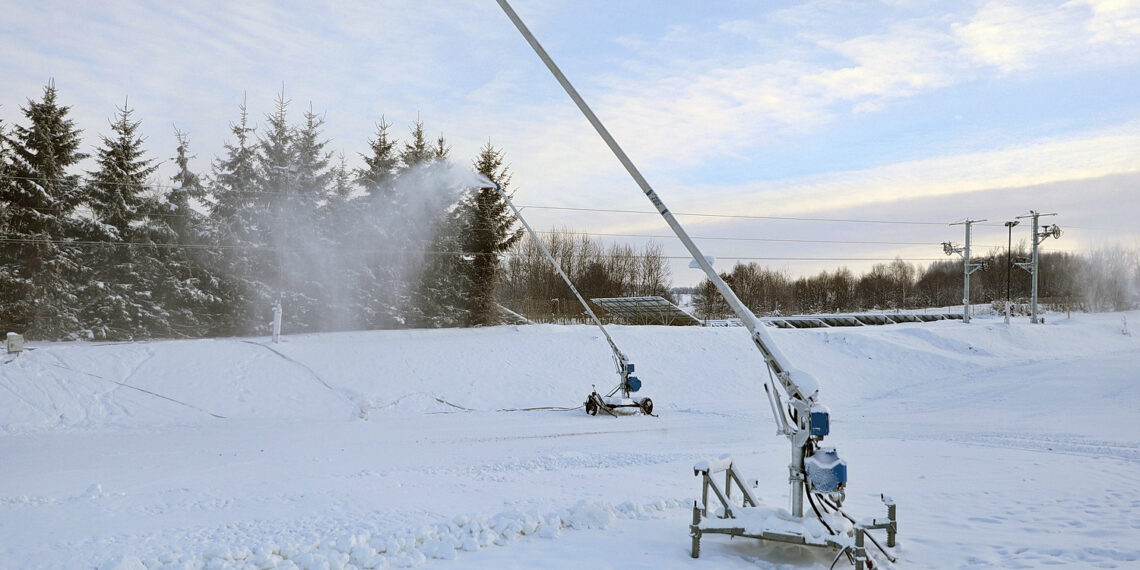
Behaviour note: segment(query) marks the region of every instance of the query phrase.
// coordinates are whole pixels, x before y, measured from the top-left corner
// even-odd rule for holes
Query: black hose
[[[827,529],[830,535],[834,536],[836,533],[824,520],[812,496],[814,494],[808,491],[807,496],[809,502],[818,519]]]
[[[846,553],[850,547],[849,546],[845,546],[838,552],[833,561],[829,567],[829,570],[833,570],[840,557]]]
[[[828,505],[835,509],[835,511],[840,513],[846,519],[853,524],[855,524],[854,520],[844,512],[841,509],[837,504],[831,503],[829,499],[821,497],[821,501],[827,501]]]

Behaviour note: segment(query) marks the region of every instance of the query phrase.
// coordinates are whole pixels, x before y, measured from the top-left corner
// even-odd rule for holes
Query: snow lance
[[[603,324],[582,296],[533,229],[522,216],[520,211],[500,185],[493,186],[503,199],[578,300],[586,312],[605,337],[613,353],[613,358],[619,377],[619,384],[605,396],[599,395],[595,386],[583,405],[588,415],[596,415],[600,411],[616,417],[618,409],[633,409],[648,415],[653,415],[653,401],[648,397],[634,397],[633,393],[638,392],[642,385],[640,379],[632,375],[636,367],[617,346]],[[615,396],[620,391],[622,396]]]
[[[745,326],[766,364],[767,378],[762,380],[777,427],[777,434],[786,436],[791,445],[791,461],[789,465],[790,512],[761,507],[742,483],[743,479],[729,455],[694,465],[694,474],[702,477],[702,507],[695,503],[690,533],[692,540],[692,557],[699,557],[700,538],[704,534],[723,534],[787,543],[838,549],[833,565],[843,554],[860,570],[874,566],[864,542],[869,539],[889,561],[895,560],[887,549],[894,546],[897,530],[894,501],[884,495],[880,496],[887,509],[887,518],[856,521],[841,509],[847,481],[846,464],[834,449],[819,445],[829,433],[830,411],[819,402],[819,384],[810,374],[792,367],[790,361],[779,350],[771,335],[715,270],[647,181],[515,12],[506,0],[495,0],[637,184]],[[710,517],[709,492],[711,488],[722,506],[715,517]],[[885,530],[887,548],[880,547],[870,530]],[[739,509],[731,497],[733,482],[742,491]],[[805,496],[815,514],[814,518],[803,515]],[[713,475],[725,473],[723,490]],[[788,398],[785,406],[781,392]]]

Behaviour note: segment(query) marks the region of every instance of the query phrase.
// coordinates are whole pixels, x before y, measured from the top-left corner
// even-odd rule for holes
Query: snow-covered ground
[[[436,568],[827,568],[832,552],[705,535],[699,560],[689,556],[691,504],[701,491],[692,464],[730,452],[765,504],[786,507],[788,443],[775,429],[761,385],[763,362],[742,328],[611,327],[618,345],[631,357],[659,416],[588,417],[579,407],[593,384],[607,392],[616,382],[608,346],[596,328],[583,326],[522,326],[467,330],[393,331],[287,336],[278,345],[261,338],[110,344],[39,344],[0,365],[0,568],[371,568],[425,566]],[[996,318],[873,327],[770,331],[786,355],[817,378],[832,416],[831,444],[849,464],[848,512],[881,518],[880,492],[898,502],[899,540],[897,568],[1139,567],[1140,563],[1140,311],[1125,314],[1049,315],[1044,326]]]

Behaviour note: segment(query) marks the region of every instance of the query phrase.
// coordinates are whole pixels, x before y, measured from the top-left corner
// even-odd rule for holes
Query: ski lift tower
[[[1055,239],[1059,239],[1063,232],[1058,224],[1039,226],[1039,216],[1055,216],[1057,213],[1043,214],[1031,210],[1029,215],[1016,217],[1019,219],[1032,218],[1032,231],[1033,239],[1032,256],[1030,262],[1017,262],[1017,266],[1031,273],[1031,323],[1038,324],[1038,285],[1039,263],[1039,246],[1046,238],[1051,236]]]
[[[963,222],[951,224],[949,225],[965,225],[965,243],[963,247],[956,247],[949,242],[943,242],[943,249],[945,254],[949,256],[955,253],[963,254],[964,264],[963,320],[966,325],[970,322],[970,275],[979,269],[987,269],[989,265],[989,260],[984,260],[980,263],[971,263],[970,259],[971,229],[973,224],[979,222],[986,221],[985,219],[981,220],[976,220],[968,219]]]

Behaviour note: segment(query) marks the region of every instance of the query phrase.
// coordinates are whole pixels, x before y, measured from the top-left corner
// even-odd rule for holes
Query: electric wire
[[[23,238],[0,238],[0,243],[23,244],[49,244],[74,247],[101,247],[106,246],[175,249],[264,251],[268,252],[285,251],[307,251],[311,252],[332,251],[351,251],[377,253],[393,253],[439,255],[482,256],[496,256],[509,257],[516,254],[507,253],[477,252],[458,250],[416,250],[385,248],[305,247],[294,247],[251,245],[228,245],[161,243],[146,243],[114,241],[45,239]],[[929,262],[938,261],[943,258],[860,257],[812,257],[790,256],[744,256],[722,255],[720,259],[755,261],[872,261],[889,262],[898,259],[915,262],[922,261]],[[675,260],[690,260],[690,256],[658,256],[662,259]],[[625,256],[618,254],[597,254],[600,258],[620,258]]]
[[[816,222],[827,223],[848,223],[939,226],[950,225],[953,222],[910,220],[808,217],[804,216],[778,216],[731,214],[700,212],[674,212],[673,215],[682,216],[736,219],[749,219]],[[656,211],[603,208],[593,208],[531,204],[519,205],[520,210],[524,208],[607,213],[644,214],[658,215]],[[299,192],[295,193],[263,190],[241,189],[243,190],[227,190],[220,194],[229,195],[261,195],[309,198],[328,198],[325,194]],[[96,184],[107,186],[140,186],[145,189],[180,190],[186,187],[172,184],[146,183],[141,185],[131,182],[100,181]],[[0,174],[0,179],[53,182],[70,182],[64,178],[54,178],[32,177]],[[1065,229],[1087,229],[1101,231],[1110,231],[1105,228],[1090,228],[1079,226],[1069,226]],[[994,224],[978,223],[978,226],[1001,228],[1004,224]],[[90,179],[78,178],[82,182],[91,183]]]

